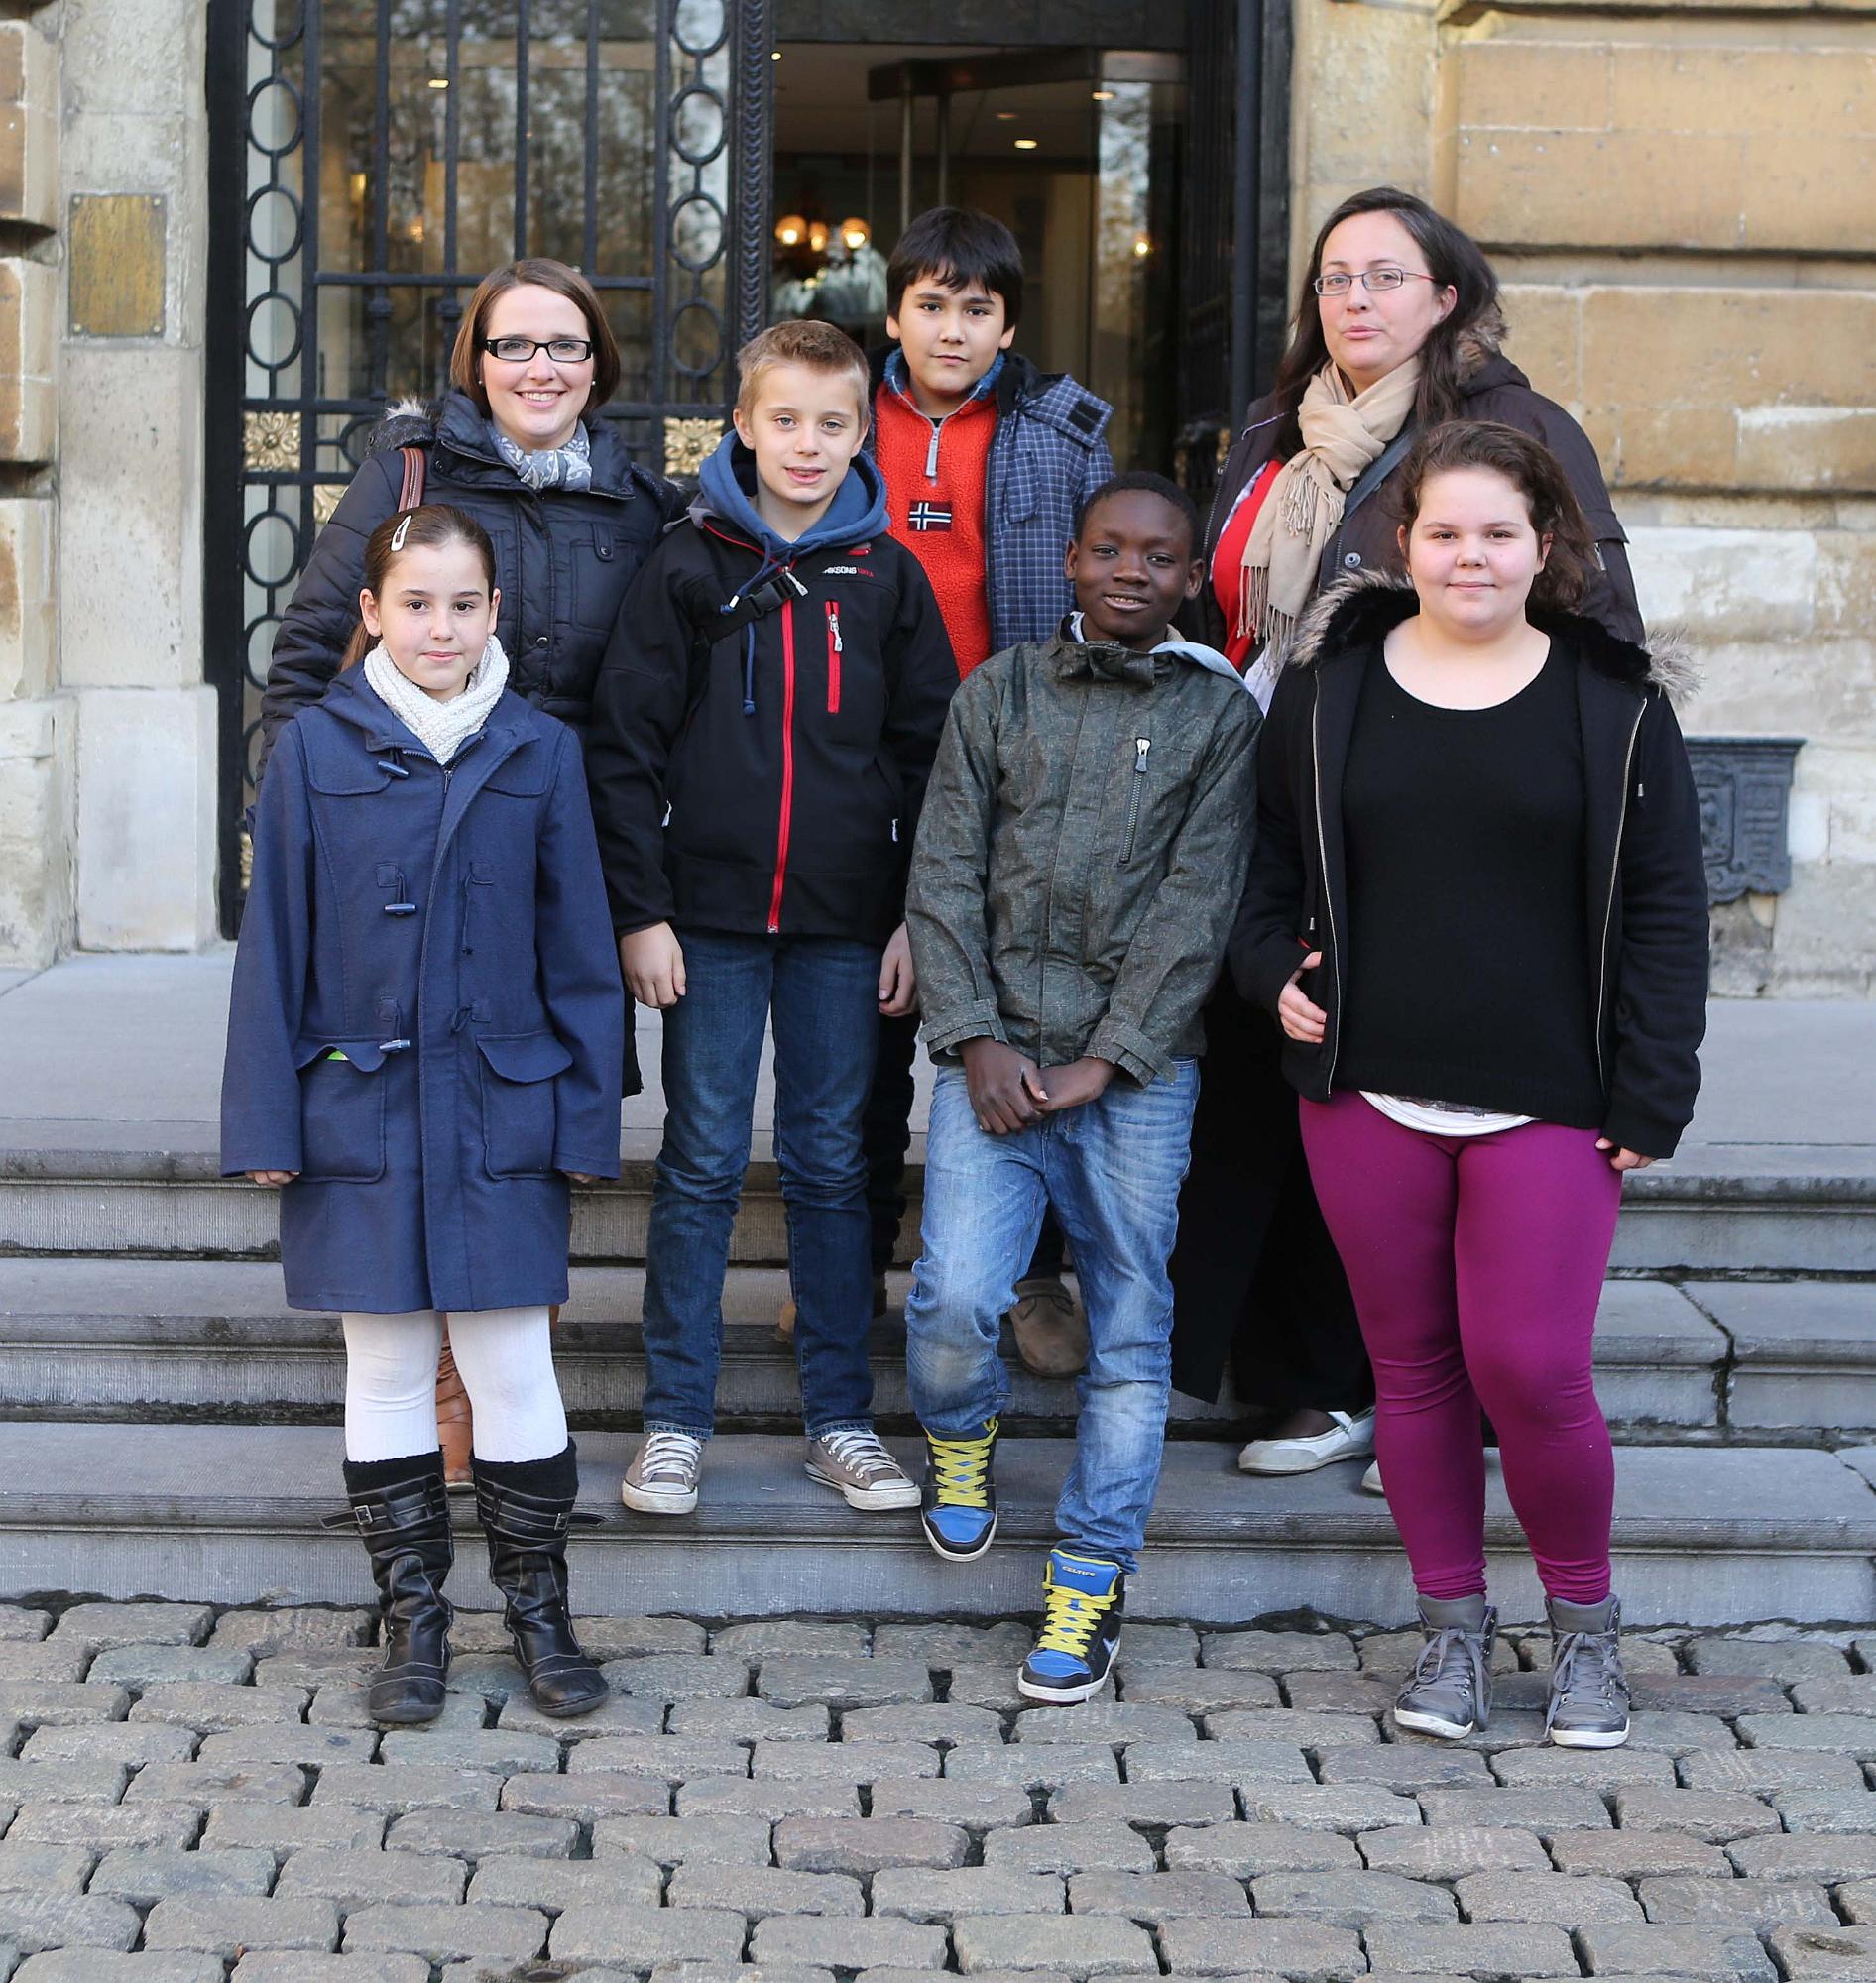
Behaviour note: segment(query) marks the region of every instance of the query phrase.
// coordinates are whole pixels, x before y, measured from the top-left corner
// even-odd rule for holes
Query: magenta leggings
[[[1419,1593],[1434,1600],[1463,1598],[1485,1591],[1482,1407],[1497,1432],[1507,1494],[1531,1546],[1546,1594],[1590,1605],[1609,1595],[1613,1465],[1610,1440],[1592,1381],[1592,1330],[1619,1208],[1620,1180],[1591,1132],[1537,1122],[1496,1135],[1445,1138],[1402,1127],[1352,1092],[1301,1106],[1302,1133],[1316,1193],[1350,1283],[1377,1389],[1376,1454]]]

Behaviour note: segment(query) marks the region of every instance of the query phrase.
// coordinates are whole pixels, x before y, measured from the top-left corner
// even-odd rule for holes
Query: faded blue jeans
[[[774,1143],[786,1218],[796,1318],[794,1338],[805,1424],[809,1436],[871,1425],[872,1387],[867,1345],[874,1306],[861,1121],[874,1073],[879,949],[835,938],[778,938],[683,931],[688,991],[664,1015],[662,1064],[666,1113],[647,1238],[644,1330],[646,1372],[642,1411],[645,1429],[711,1434],[722,1344],[722,1300],[734,1222],[747,1169],[764,1027],[772,1012],[776,1084]]]
[[[1045,1205],[1052,1207],[1069,1239],[1089,1320],[1092,1350],[1077,1385],[1080,1404],[1074,1464],[1056,1505],[1056,1523],[1065,1545],[1134,1570],[1160,1472],[1170,1389],[1171,1285],[1167,1274],[1199,1082],[1197,1062],[1181,1060],[1174,1078],[1141,1087],[1118,1075],[1101,1098],[1028,1129],[997,1137],[977,1126],[962,1067],[940,1067],[933,1096],[927,1146],[921,1253],[905,1313],[910,1400],[923,1427],[942,1437],[975,1437],[1007,1405],[1008,1378],[997,1351],[1000,1325],[1035,1246]]]

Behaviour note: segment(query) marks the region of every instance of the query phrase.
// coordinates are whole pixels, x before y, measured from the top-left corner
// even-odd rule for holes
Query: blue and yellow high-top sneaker
[[[962,1562],[979,1558],[992,1546],[997,1521],[993,1462],[999,1422],[988,1420],[983,1435],[975,1438],[947,1438],[926,1431],[926,1468],[921,1490],[921,1522],[929,1543],[942,1558]]]
[[[1044,1571],[1044,1619],[1035,1646],[1019,1670],[1017,1690],[1024,1698],[1059,1704],[1074,1704],[1090,1698],[1106,1684],[1118,1643],[1124,1594],[1124,1576],[1117,1563],[1058,1549],[1052,1552]]]

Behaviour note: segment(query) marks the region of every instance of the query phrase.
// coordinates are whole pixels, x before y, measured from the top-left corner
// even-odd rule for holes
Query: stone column
[[[188,950],[215,936],[216,705],[202,677],[202,420],[206,212],[205,9],[198,0],[61,0],[60,18],[62,292],[59,326],[59,525],[58,602],[60,686],[76,717],[76,939],[83,948]]]
[[[52,470],[57,438],[56,329],[59,278],[55,233],[59,207],[58,55],[38,16],[0,20],[0,965],[43,965],[69,941],[73,915],[71,864],[73,725],[69,708],[56,695],[57,643],[54,574],[57,534]]]

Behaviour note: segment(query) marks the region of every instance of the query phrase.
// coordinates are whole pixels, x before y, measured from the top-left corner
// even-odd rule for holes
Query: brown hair
[[[1301,447],[1296,412],[1307,385],[1330,361],[1314,283],[1319,275],[1328,236],[1344,221],[1366,213],[1387,213],[1397,220],[1419,248],[1435,285],[1456,291],[1455,306],[1430,332],[1419,353],[1422,369],[1415,412],[1416,424],[1426,428],[1457,416],[1461,408],[1460,388],[1466,374],[1465,334],[1477,327],[1501,334],[1497,280],[1488,260],[1470,237],[1418,196],[1391,186],[1378,186],[1350,195],[1330,213],[1317,234],[1304,271],[1288,345],[1278,365],[1271,390],[1286,418],[1278,443],[1284,456]]]
[[[739,385],[736,408],[748,418],[763,375],[779,364],[798,364],[818,372],[846,374],[855,388],[862,426],[869,421],[872,379],[865,354],[845,331],[823,321],[796,319],[774,324],[746,343],[738,353]]]
[[[1409,452],[1398,477],[1398,512],[1402,530],[1410,532],[1419,513],[1423,487],[1434,475],[1458,469],[1483,469],[1499,474],[1523,496],[1537,536],[1551,538],[1546,564],[1533,583],[1529,603],[1543,610],[1572,611],[1579,607],[1595,553],[1592,532],[1560,462],[1539,440],[1506,423],[1487,421],[1448,421],[1420,437]]]
[[[454,343],[449,368],[449,382],[472,398],[486,417],[491,408],[480,377],[488,316],[497,297],[517,287],[533,286],[549,290],[576,303],[584,316],[593,346],[594,381],[584,412],[594,412],[612,399],[622,377],[622,364],[618,346],[597,294],[585,276],[572,268],[551,258],[525,258],[488,274],[474,292]]]
[[[467,543],[481,558],[490,595],[497,588],[494,546],[485,528],[471,516],[455,506],[433,504],[395,512],[376,527],[367,541],[364,559],[364,588],[381,601],[396,558],[408,549],[442,547],[455,542]],[[362,619],[354,630],[340,663],[340,672],[355,665],[371,650],[374,641]]]

